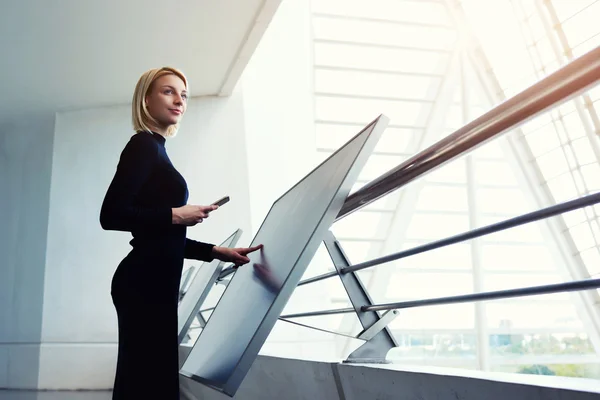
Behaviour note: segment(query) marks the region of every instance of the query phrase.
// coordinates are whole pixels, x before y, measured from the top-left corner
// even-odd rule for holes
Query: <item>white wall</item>
[[[56,122],[45,276],[42,345],[39,382],[40,388],[106,388],[112,386],[116,356],[117,328],[116,317],[110,296],[110,284],[115,268],[130,249],[128,233],[103,231],[98,223],[99,212],[106,189],[113,175],[121,151],[131,135],[129,106],[122,106],[57,114]],[[200,240],[219,243],[238,227],[250,232],[250,220],[247,210],[249,199],[241,97],[237,93],[228,98],[195,99],[191,101],[178,136],[167,140],[167,150],[174,164],[187,180],[190,193],[189,204],[207,204],[225,194],[232,196],[232,201],[210,217],[207,221],[188,230],[188,236]]]
[[[0,387],[34,387],[37,382],[41,330],[46,242],[54,121],[54,116],[39,116],[0,127],[0,351]]]

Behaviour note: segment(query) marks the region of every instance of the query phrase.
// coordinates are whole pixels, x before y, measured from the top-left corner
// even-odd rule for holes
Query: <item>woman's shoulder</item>
[[[149,156],[155,156],[159,154],[160,145],[154,137],[152,133],[141,131],[131,136],[129,140],[126,144],[124,149],[123,149],[122,155],[131,154],[133,155],[138,154],[145,154]]]
[[[156,139],[154,138],[152,133],[147,131],[139,131],[130,137],[130,142],[141,142],[156,143]]]
[[[141,147],[151,149],[158,149],[159,145],[158,141],[154,138],[152,133],[145,131],[140,131],[132,135],[129,141],[128,146]]]

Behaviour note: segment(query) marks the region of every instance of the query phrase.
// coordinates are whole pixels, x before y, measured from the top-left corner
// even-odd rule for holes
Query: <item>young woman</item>
[[[179,400],[177,309],[179,288],[184,258],[208,261],[216,259],[241,265],[249,263],[248,254],[261,248],[224,248],[186,238],[186,228],[202,222],[217,206],[187,205],[188,193],[186,181],[171,163],[165,148],[166,139],[175,135],[187,105],[188,93],[187,81],[182,72],[174,68],[166,67],[147,71],[138,81],[133,98],[132,111],[133,125],[135,132],[123,150],[113,179],[107,191],[100,214],[100,223],[104,229],[132,232],[132,250],[120,263],[113,277],[111,293],[118,317],[119,348],[113,399],[120,400],[154,399],[159,400]]]

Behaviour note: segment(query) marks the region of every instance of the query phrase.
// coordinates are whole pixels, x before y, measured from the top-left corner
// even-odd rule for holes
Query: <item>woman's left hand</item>
[[[227,262],[231,262],[238,266],[244,265],[250,261],[246,254],[248,254],[263,248],[263,244],[256,246],[248,248],[231,248],[221,247],[217,246],[213,247],[212,253],[213,257],[222,261]]]

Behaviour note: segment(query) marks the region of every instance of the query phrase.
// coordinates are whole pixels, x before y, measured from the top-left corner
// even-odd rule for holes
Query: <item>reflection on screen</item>
[[[379,138],[388,119],[381,116],[362,131],[282,196],[274,203],[251,245],[264,244],[264,249],[249,255],[250,263],[238,269],[181,369],[181,374],[233,395],[238,388],[326,233],[340,210],[352,186]]]
[[[187,334],[188,330],[204,301],[222,268],[223,262],[216,259],[209,263],[204,262],[189,286],[189,288],[185,294],[178,307],[178,331],[179,343],[181,343]],[[218,246],[223,247],[234,247],[242,233],[239,229]]]

